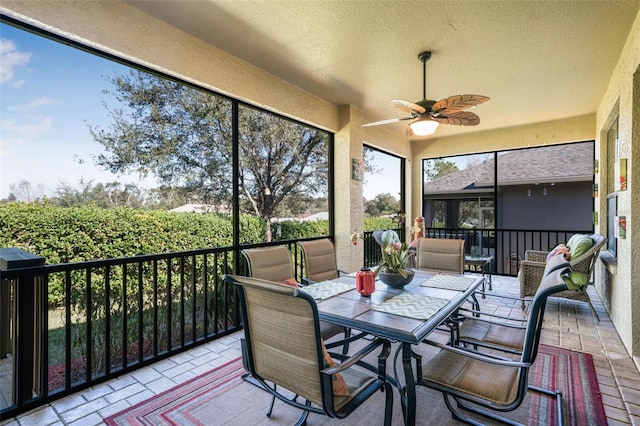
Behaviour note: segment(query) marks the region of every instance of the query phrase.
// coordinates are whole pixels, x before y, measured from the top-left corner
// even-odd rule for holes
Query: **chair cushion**
[[[341,396],[349,396],[349,390],[345,381],[341,374],[337,373],[333,375],[332,385],[333,383],[333,391],[334,395]],[[324,358],[324,367],[327,368],[335,367],[335,362],[327,351],[323,340],[322,342],[322,346]]]

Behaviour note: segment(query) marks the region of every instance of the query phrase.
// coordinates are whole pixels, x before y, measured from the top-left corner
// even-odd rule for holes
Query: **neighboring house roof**
[[[298,221],[299,222],[305,221],[324,220],[329,220],[329,212],[317,212],[319,213],[312,214],[304,217],[290,218],[273,218],[272,221],[273,222]]]
[[[498,155],[498,185],[518,185],[536,183],[591,181],[593,177],[593,145],[589,143],[575,143],[509,151]],[[493,187],[494,177],[494,157],[482,163],[425,183],[424,188],[424,193],[441,192],[454,192]]]
[[[206,204],[197,204],[189,203],[169,210],[170,212],[191,213],[229,213],[230,209],[225,206],[217,206]]]

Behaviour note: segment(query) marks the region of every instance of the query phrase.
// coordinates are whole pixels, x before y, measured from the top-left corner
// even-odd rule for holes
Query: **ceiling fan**
[[[419,53],[418,58],[423,64],[423,100],[414,103],[404,100],[396,99],[391,101],[392,106],[411,114],[411,117],[393,118],[366,124],[362,127],[380,125],[409,120],[415,120],[409,126],[410,131],[416,136],[425,136],[434,133],[440,124],[446,124],[466,126],[474,126],[479,124],[480,118],[475,114],[466,110],[488,101],[491,98],[484,96],[467,94],[450,96],[437,102],[426,98],[426,63],[431,57],[431,51],[427,51]]]

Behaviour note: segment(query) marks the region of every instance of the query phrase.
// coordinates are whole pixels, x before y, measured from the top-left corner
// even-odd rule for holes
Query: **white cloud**
[[[12,119],[8,119],[0,121],[0,128],[2,133],[9,132],[13,132],[23,136],[34,137],[50,131],[52,128],[52,121],[50,117],[46,116],[40,122],[32,123],[19,123]]]
[[[19,66],[23,66],[29,63],[31,57],[31,53],[22,53],[17,51],[13,41],[5,39],[0,39],[0,83],[6,83],[14,80],[14,69]],[[15,81],[18,87],[22,85],[24,81]]]
[[[16,111],[24,111],[33,109],[37,108],[41,106],[54,104],[55,102],[53,99],[45,97],[40,97],[29,102],[23,105],[15,106],[9,108],[9,110]]]

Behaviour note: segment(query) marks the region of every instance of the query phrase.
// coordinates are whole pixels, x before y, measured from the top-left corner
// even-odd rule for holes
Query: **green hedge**
[[[214,214],[184,214],[126,208],[103,209],[91,206],[63,208],[46,202],[32,203],[11,203],[0,206],[0,247],[17,247],[44,257],[48,264],[68,263],[87,260],[126,257],[143,254],[163,253],[232,245],[232,222],[229,216]],[[289,221],[272,224],[273,238],[287,240],[328,234],[328,220],[303,222]],[[241,215],[241,243],[263,242],[265,233],[265,221],[249,215]],[[363,227],[365,231],[394,228],[395,224],[389,218],[367,218]]]
[[[93,206],[62,208],[46,203],[12,203],[0,207],[0,247],[17,247],[46,258],[46,262],[50,264],[132,256],[142,254],[170,252],[215,246],[226,246],[231,244],[232,223],[228,217],[217,215],[178,214],[160,211],[151,211],[126,208],[102,209]],[[247,224],[244,235],[248,237],[249,230],[258,238],[265,233],[258,219],[246,217],[242,220]]]

